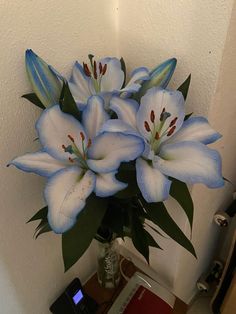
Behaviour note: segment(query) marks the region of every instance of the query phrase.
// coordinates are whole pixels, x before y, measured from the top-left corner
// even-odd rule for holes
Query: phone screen
[[[83,294],[81,290],[79,290],[73,297],[73,301],[76,306],[83,298]]]

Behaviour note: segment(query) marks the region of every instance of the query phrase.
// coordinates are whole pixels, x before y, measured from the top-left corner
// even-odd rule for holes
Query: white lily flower
[[[126,184],[118,181],[115,176],[118,168],[121,162],[133,160],[142,154],[144,148],[144,144],[143,140],[135,135],[126,134],[119,132],[115,133],[105,132],[98,134],[105,121],[108,121],[109,117],[104,108],[103,100],[97,96],[93,96],[89,100],[85,110],[83,111],[82,124],[72,116],[61,111],[59,106],[57,105],[45,110],[40,117],[36,124],[38,134],[43,150],[35,153],[29,153],[23,156],[15,158],[10,164],[14,165],[20,169],[29,172],[33,172],[49,178],[46,186],[44,195],[48,206],[48,221],[52,229],[57,233],[63,233],[72,227],[75,223],[78,215],[85,205],[86,199],[93,191],[100,197],[105,197],[110,196],[125,188]]]
[[[221,137],[219,133],[215,132],[208,123],[207,119],[200,117],[192,117],[184,121],[185,114],[184,109],[184,99],[182,95],[179,91],[169,91],[159,88],[153,87],[142,97],[140,106],[136,101],[117,97],[113,97],[111,101],[111,109],[117,114],[118,118],[114,123],[106,122],[101,131],[118,132],[122,132],[125,134],[135,134],[141,137],[145,140],[145,150],[142,156],[138,158],[136,162],[137,182],[143,196],[147,202],[160,202],[168,199],[171,182],[170,178],[172,177],[189,184],[202,183],[211,188],[217,188],[223,186],[224,182],[221,173],[221,159],[219,153],[215,150],[209,148],[205,145],[215,141]]]
[[[137,68],[131,73],[131,77],[128,83],[123,87],[125,75],[122,69],[121,62],[119,59],[115,58],[107,57],[97,61],[94,60],[92,55],[90,55],[90,65],[83,63],[83,67],[79,62],[75,63],[69,83],[70,89],[79,109],[83,110],[86,106],[88,98],[92,95],[98,95],[104,100],[105,108],[108,109],[110,100],[113,95],[118,95],[121,93],[128,93],[137,92],[141,86],[141,81],[145,80],[149,78],[149,70],[144,67]]]

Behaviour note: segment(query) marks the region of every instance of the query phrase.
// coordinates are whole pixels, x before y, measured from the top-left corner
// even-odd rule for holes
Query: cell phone
[[[83,314],[95,314],[98,306],[96,302],[90,297],[84,293],[83,288],[79,279],[80,278],[75,278],[68,286],[65,290],[58,298],[50,307],[50,311],[54,314],[76,314],[74,313]]]

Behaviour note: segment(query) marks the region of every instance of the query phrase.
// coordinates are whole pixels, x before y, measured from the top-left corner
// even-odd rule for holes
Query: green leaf
[[[52,231],[52,230],[49,224],[48,223],[47,221],[37,232],[36,234],[35,232],[35,239],[36,239],[41,235],[48,232]]]
[[[32,218],[27,221],[27,223],[38,220],[43,219],[47,217],[48,209],[48,207],[46,206],[42,208],[32,217]]]
[[[188,120],[192,115],[193,113],[194,112],[190,113],[186,115],[185,116],[184,121]]]
[[[196,257],[196,254],[193,246],[191,242],[185,235],[182,231],[169,214],[164,204],[162,203],[147,203],[142,197],[141,202],[147,213],[150,218],[149,219],[158,226],[168,235],[174,240]]]
[[[186,100],[188,93],[191,80],[191,73],[187,78],[181,85],[178,89],[178,91],[180,91],[183,95],[184,99]]]
[[[122,86],[121,89],[125,87],[126,81],[126,65],[124,60],[123,57],[120,59],[121,67],[121,69],[124,73],[124,81]]]
[[[193,221],[194,207],[193,202],[187,186],[185,183],[180,181],[176,179],[172,179],[171,189],[170,190],[170,194],[179,204],[182,207],[186,214],[188,218],[190,224],[191,230],[192,228]]]
[[[38,107],[42,109],[45,109],[46,108],[42,103],[35,93],[28,93],[30,94],[25,94],[21,96],[21,97],[26,99]]]
[[[118,174],[117,172],[116,177],[119,181],[124,182],[128,184],[127,188],[115,194],[115,197],[120,198],[127,199],[125,198],[130,198],[140,192],[137,184],[135,166],[131,163],[123,163],[119,169]]]
[[[149,252],[148,239],[146,235],[146,231],[143,226],[143,225],[140,220],[135,214],[135,208],[133,212],[133,210],[130,211],[131,231],[131,235],[132,241],[135,247],[146,260],[148,264],[149,262]]]
[[[107,210],[103,219],[102,224],[104,226],[110,230],[114,233],[119,237],[124,238],[124,230],[125,220],[126,210],[125,206],[122,206],[117,199],[113,198],[113,202],[109,201]]]
[[[147,241],[148,245],[151,247],[153,247],[163,250],[158,244],[149,232],[148,232],[144,229],[145,234]]]
[[[105,214],[107,207],[107,199],[103,198],[99,198],[94,195],[92,195],[87,199],[85,207],[79,215],[77,219],[77,222],[74,227],[62,235],[62,248],[63,256],[65,271],[66,271],[75,264],[84,253],[87,249],[95,236]]]
[[[81,120],[81,113],[78,109],[75,101],[73,97],[69,88],[68,82],[64,82],[59,102],[62,112],[67,113],[73,115],[76,119]]]

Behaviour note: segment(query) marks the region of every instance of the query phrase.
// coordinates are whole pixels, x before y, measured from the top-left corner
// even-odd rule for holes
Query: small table
[[[97,275],[96,273],[84,284],[84,291],[90,296],[97,302],[99,306],[97,314],[103,314],[107,313],[114,302],[126,284],[126,281],[122,276],[119,285],[116,289],[106,289],[100,286],[97,279]],[[125,270],[125,275],[131,277],[136,271],[140,271],[134,264],[126,260],[122,264]],[[187,306],[184,302],[177,298],[174,307],[174,314],[185,314],[187,311]]]

